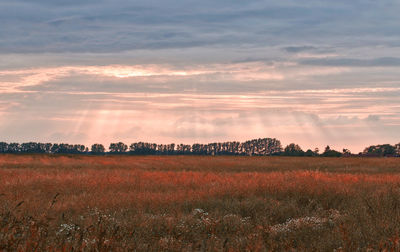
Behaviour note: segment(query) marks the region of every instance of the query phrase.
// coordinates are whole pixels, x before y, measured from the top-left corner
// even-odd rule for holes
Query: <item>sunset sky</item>
[[[283,145],[295,142],[305,149],[329,145],[339,150],[346,147],[356,153],[370,144],[400,143],[400,1],[392,0],[374,1],[370,0],[248,1],[213,0],[191,1],[154,0],[140,1],[116,0],[34,0],[1,0],[0,6],[0,141],[13,142],[41,141],[89,144],[122,141],[128,144],[139,141],[163,143],[202,143],[272,137],[280,139]]]

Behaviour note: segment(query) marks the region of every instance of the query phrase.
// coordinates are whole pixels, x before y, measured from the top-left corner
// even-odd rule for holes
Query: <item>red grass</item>
[[[78,216],[87,216],[93,210],[110,213],[123,231],[116,231],[111,221],[105,226],[96,226],[96,240],[104,227],[109,238],[124,243],[131,248],[140,248],[140,244],[147,244],[155,249],[164,247],[171,249],[178,243],[188,249],[196,243],[200,236],[204,244],[235,249],[234,244],[246,244],[250,250],[264,249],[307,248],[356,248],[379,247],[379,242],[386,244],[387,239],[397,239],[400,231],[393,221],[400,220],[400,190],[399,159],[319,158],[231,157],[157,157],[136,157],[118,156],[110,157],[23,155],[19,156],[5,155],[0,158],[0,199],[3,206],[3,218],[18,202],[25,201],[18,208],[18,218],[32,217],[36,219],[51,215],[52,221],[44,221],[53,234],[62,223],[80,223]],[[330,211],[339,211],[345,223],[340,222],[317,232],[312,229],[294,231],[283,236],[275,236],[269,230],[274,225],[283,225],[288,219],[310,216],[324,217]],[[24,237],[25,242],[35,240],[44,248],[62,248],[54,235],[48,239],[31,229],[31,238]],[[190,227],[195,220],[191,213],[197,207],[209,212],[210,223],[200,230]],[[318,246],[307,238],[303,231],[310,235],[323,235],[315,240],[330,239],[326,246]],[[63,245],[76,248],[85,244],[74,240]],[[4,248],[16,248],[4,243],[8,238],[0,238],[0,245]],[[136,238],[123,237],[135,230],[140,230]],[[180,223],[185,226],[184,236],[177,235]],[[248,227],[241,222],[248,216],[252,224]],[[147,214],[167,214],[162,217],[147,218]],[[230,214],[236,217],[226,223],[222,221]],[[159,230],[160,234],[149,234],[150,230]],[[59,192],[54,205],[51,199]],[[4,227],[2,232],[9,232],[9,226]],[[95,225],[85,222],[78,225]],[[166,242],[169,236],[174,242]],[[121,248],[114,242],[114,248]],[[234,239],[227,243],[224,239]],[[32,245],[26,243],[24,249]],[[387,231],[379,233],[382,228]],[[280,172],[278,165],[283,167]]]

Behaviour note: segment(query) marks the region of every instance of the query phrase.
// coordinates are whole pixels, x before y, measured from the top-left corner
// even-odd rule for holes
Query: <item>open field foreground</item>
[[[90,156],[24,155],[1,155],[0,160],[0,250],[9,251],[225,251],[334,251],[400,250],[400,158],[320,158],[201,156]]]

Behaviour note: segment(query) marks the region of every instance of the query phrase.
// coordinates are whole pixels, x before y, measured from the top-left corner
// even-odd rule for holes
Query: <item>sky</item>
[[[204,0],[200,1],[152,0],[143,1],[125,0],[1,0],[0,6],[0,141],[13,142],[39,141],[89,144],[121,141],[128,143],[142,141],[162,143],[206,143],[218,141],[241,141],[265,137],[278,138],[284,145],[295,142],[305,149],[324,148],[327,144],[339,150],[345,147],[356,153],[371,144],[400,143],[400,2],[396,0],[352,0],[262,1]]]

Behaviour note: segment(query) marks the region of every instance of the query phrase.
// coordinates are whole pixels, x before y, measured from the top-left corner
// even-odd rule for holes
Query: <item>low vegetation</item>
[[[207,156],[97,156],[75,155],[7,155],[0,155],[0,250],[9,251],[213,251],[283,251],[293,250],[308,251],[349,251],[400,250],[400,160],[396,158],[365,158],[279,157]]]

